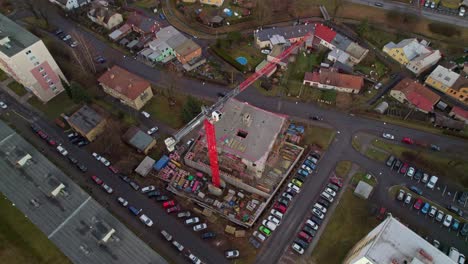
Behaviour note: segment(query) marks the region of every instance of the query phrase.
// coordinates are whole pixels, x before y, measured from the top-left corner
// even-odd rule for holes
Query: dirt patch
[[[343,110],[349,109],[351,107],[352,103],[352,95],[347,93],[339,93],[341,92],[337,93],[336,101],[336,105],[338,109]]]

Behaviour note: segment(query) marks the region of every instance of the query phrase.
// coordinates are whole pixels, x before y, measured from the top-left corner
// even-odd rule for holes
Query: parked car
[[[178,205],[171,207],[167,209],[166,210],[166,211],[169,215],[171,213],[180,211],[180,206]]]
[[[259,231],[268,237],[271,235],[271,231],[267,228],[264,226],[260,226],[259,229]]]
[[[151,198],[154,197],[160,196],[162,194],[157,190],[153,191],[147,193],[147,197]]]
[[[442,210],[438,210],[438,212],[435,219],[437,220],[435,221],[441,222],[443,219],[445,214]]]
[[[325,214],[327,212],[327,208],[322,205],[319,203],[315,203],[314,206],[314,208],[316,208],[321,211],[321,212]]]
[[[280,219],[277,218],[272,215],[269,215],[267,218],[267,220],[273,223],[278,226],[280,225]]]
[[[130,206],[128,207],[131,212],[135,215],[139,215],[137,214],[141,213],[142,209],[138,209],[133,206]]]
[[[306,225],[307,226],[313,229],[314,230],[318,230],[318,226],[319,227],[317,223],[316,223],[310,219],[307,219],[305,223]]]
[[[275,209],[284,214],[287,210],[287,207],[283,205],[282,205],[277,202],[277,203],[274,204],[274,209]]]
[[[463,236],[467,236],[468,234],[468,222],[465,222],[463,225],[463,226],[460,231],[460,235]]]
[[[146,186],[140,189],[142,190],[139,190],[143,193],[147,193],[155,190],[156,189],[155,186],[151,185],[147,186]]]
[[[127,176],[122,174],[118,174],[119,178],[123,180],[124,182],[129,183],[130,183],[131,179]]]
[[[282,193],[281,197],[286,198],[284,199],[292,200],[293,196],[289,193],[286,192]]]
[[[409,166],[407,163],[403,163],[402,167],[400,168],[399,173],[404,175],[404,173],[405,175],[407,171]]]
[[[188,225],[196,224],[201,220],[197,217],[192,217],[194,218],[190,218],[186,220],[185,219],[185,224]]]
[[[228,259],[232,259],[237,258],[241,255],[240,254],[239,250],[227,250],[229,251],[225,251],[225,257]]]
[[[148,135],[152,135],[156,133],[159,129],[158,127],[154,127],[150,128],[147,132]]]
[[[103,184],[103,181],[99,178],[96,176],[94,175],[90,177],[92,178],[92,179],[96,184],[101,185]]]
[[[429,179],[429,174],[425,173],[423,173],[423,176],[421,180],[422,183],[427,183]]]
[[[431,206],[431,208],[428,214],[430,217],[434,217],[435,216],[437,212],[437,208],[435,206]]]
[[[336,192],[338,192],[340,189],[340,187],[334,184],[330,183],[329,183],[325,186],[331,189]]]
[[[410,204],[412,199],[412,195],[409,193],[407,193],[404,203],[406,204]]]
[[[191,212],[189,211],[185,211],[183,212],[179,212],[177,215],[178,218],[184,218],[189,217],[191,216]]]
[[[454,218],[452,222],[452,228],[454,231],[458,231],[458,230],[460,227],[460,221]]]
[[[397,196],[397,200],[402,201],[403,201],[405,194],[406,194],[404,190],[400,189],[398,194]]]
[[[403,143],[412,145],[413,143],[414,145],[414,141],[412,139],[408,137],[404,137],[402,140]]]
[[[449,214],[447,214],[444,219],[443,224],[443,226],[447,227],[451,227],[449,226],[451,225],[453,218],[454,217]]]
[[[96,160],[100,161],[101,157],[98,153],[93,152],[92,155]]]
[[[292,249],[296,252],[301,255],[304,254],[304,249],[298,244],[294,242],[292,245]]]
[[[79,163],[78,162],[78,160],[77,159],[70,155],[67,156],[69,157],[67,157],[70,163],[75,164]]]
[[[57,146],[56,150],[63,156],[64,156],[68,155],[68,151],[63,147],[60,145],[58,146]]]
[[[429,212],[430,208],[431,207],[429,203],[425,202],[427,203],[424,203],[423,208],[422,206],[421,213],[423,214],[427,214]]]
[[[413,177],[414,180],[419,181],[423,176],[423,172],[421,170],[417,169]]]
[[[310,243],[312,241],[313,237],[302,231],[298,233],[298,237],[303,240],[307,242],[308,243]]]
[[[393,140],[394,139],[394,135],[387,133],[383,133],[382,136],[383,138]]]
[[[332,203],[334,199],[330,194],[326,192],[322,192],[320,196],[329,202]]]
[[[398,171],[399,171],[402,165],[403,164],[401,160],[397,159],[396,160],[392,168],[393,170]]]
[[[169,199],[169,197],[164,195],[163,195],[156,197],[156,198],[155,200],[159,202],[161,202],[168,201]]]
[[[140,186],[136,183],[134,181],[130,181],[129,183],[132,188],[137,191],[139,190]]]
[[[277,210],[273,209],[270,211],[271,215],[272,215],[277,218],[281,220],[283,216],[283,213],[282,213]]]
[[[191,254],[187,257],[193,262],[191,263],[198,264],[202,264],[202,262],[199,258],[192,254]]]
[[[467,203],[468,197],[468,192],[462,192],[459,194],[459,198],[457,200],[458,203],[462,205],[465,205],[466,201]]]
[[[292,179],[291,182],[291,183],[300,188],[300,186],[301,188],[303,183],[300,181],[296,179]]]
[[[431,144],[430,146],[431,150],[436,151],[440,151],[440,147],[434,144]]]
[[[117,200],[122,206],[126,207],[128,205],[128,201],[121,197],[118,197]]]
[[[150,114],[144,111],[141,112],[142,114],[145,118],[150,118]]]
[[[392,155],[387,159],[386,164],[388,167],[392,167],[396,160],[396,158]]]
[[[300,193],[300,188],[297,186],[291,183],[290,183],[286,186],[295,192],[298,193]]]
[[[173,200],[169,200],[171,201],[165,201],[163,204],[163,208],[166,208],[164,209],[171,207],[175,205],[175,201]]]
[[[87,172],[87,167],[85,165],[78,163],[76,165],[81,172]]]
[[[103,185],[102,183],[102,187],[108,194],[112,194],[113,193],[113,189],[108,185],[104,183]]]
[[[324,219],[325,215],[318,209],[317,208],[313,208],[312,210],[312,214],[316,216],[321,219]]]
[[[305,241],[301,239],[295,239],[294,242],[295,243],[299,244],[302,248],[308,248],[309,244]]]
[[[379,211],[379,213],[376,218],[379,220],[383,220],[385,218],[387,211],[388,210],[384,207],[381,207]]]
[[[174,245],[178,251],[182,252],[184,250],[184,246],[180,243],[179,242],[174,240],[172,243]]]
[[[153,225],[153,221],[147,216],[144,214],[142,214],[139,218],[146,226],[151,227]]]
[[[308,226],[303,226],[302,231],[303,231],[313,237],[315,237],[316,233],[317,235],[317,230],[315,230],[311,228]]]
[[[337,193],[330,188],[325,188],[325,192],[329,194],[333,197],[335,197]]]
[[[455,206],[451,205],[447,206],[447,209],[450,210],[450,211],[455,213],[460,216],[463,216],[463,211],[459,208]]]
[[[205,232],[207,233],[203,233],[201,236],[202,239],[209,239],[214,238],[216,237],[216,233],[212,232]],[[255,232],[257,232],[256,230]]]
[[[262,221],[262,225],[266,227],[272,231],[275,231],[277,227],[277,225],[272,222],[265,219],[265,220]]]
[[[310,218],[310,220],[311,220],[316,223],[316,224],[320,226],[323,222],[323,219],[321,219],[314,215],[313,214]]]
[[[427,188],[434,189],[435,186],[438,180],[438,177],[436,176],[431,176],[431,177],[427,184],[426,185]]]
[[[406,174],[407,176],[412,178],[414,176],[415,170],[413,167],[409,167]]]
[[[423,191],[417,187],[415,186],[411,186],[410,189],[412,191],[419,195],[422,195],[423,193]]]
[[[321,198],[316,202],[322,205],[328,209],[331,204],[331,203],[323,198]]]
[[[193,231],[197,232],[203,230],[207,228],[207,224],[205,223],[201,223],[203,224],[200,224],[193,226]]]
[[[106,62],[105,58],[102,56],[99,56],[95,57],[95,62],[98,63],[102,64]]]
[[[117,174],[119,171],[117,168],[111,165],[112,166],[108,166],[108,168],[112,173]]]
[[[419,210],[421,209],[423,202],[424,201],[420,198],[418,198],[414,204],[414,206],[413,204],[414,209]]]
[[[330,181],[330,183],[334,184],[341,188],[343,187],[343,179],[338,177],[331,177],[329,181]]]
[[[111,164],[108,160],[103,157],[101,157],[100,162],[106,166],[107,167],[109,167]]]

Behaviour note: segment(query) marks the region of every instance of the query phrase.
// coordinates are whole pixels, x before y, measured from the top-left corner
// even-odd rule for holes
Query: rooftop
[[[353,42],[350,40],[346,37],[340,34],[336,34],[335,38],[333,39],[331,43],[337,48],[341,50],[345,50],[349,47],[348,46]]]
[[[408,263],[416,263],[455,264],[449,257],[404,225],[394,218],[390,216],[373,230],[382,229],[376,235],[377,237],[372,242],[365,255],[373,263],[390,263],[394,260],[398,261],[398,263],[403,263],[405,260]]]
[[[69,123],[76,127],[82,132],[86,134],[88,133],[104,120],[104,117],[102,116],[93,109],[86,105],[84,105],[84,106],[70,116],[67,121]]]
[[[0,14],[0,51],[8,57],[12,57],[26,48],[39,41],[40,39],[2,14]]]
[[[433,110],[433,106],[440,100],[440,96],[433,92],[428,88],[416,81],[408,78],[405,78],[398,83],[392,90],[400,91],[404,94],[409,102],[414,105],[418,108],[423,110],[429,112]]]
[[[460,107],[456,106],[454,106],[451,111],[452,112],[461,117],[468,120],[468,111],[465,110]]]
[[[321,84],[331,85],[333,86],[352,89],[355,90],[361,90],[364,84],[364,79],[360,76],[351,75],[347,74],[339,73],[333,70],[322,69],[318,72],[306,72],[305,75],[304,80],[313,82],[317,82]]]
[[[157,39],[159,39],[163,41],[166,41],[172,37],[177,35],[181,35],[181,33],[176,29],[172,26],[166,26],[168,27],[161,28],[156,34]]]
[[[448,87],[452,87],[460,76],[459,74],[448,69],[442,66],[438,65],[431,73],[428,78],[432,78],[432,79],[437,81]]]
[[[126,141],[128,143],[137,149],[141,151],[144,151],[154,140],[155,139],[140,129],[136,127],[132,126],[127,131],[123,136],[123,137]]]
[[[110,88],[132,100],[134,100],[144,92],[150,86],[149,82],[134,74],[118,66],[114,66],[106,72],[100,77],[99,76],[98,82]]]
[[[135,170],[135,172],[142,176],[146,176],[152,169],[154,164],[155,164],[155,160],[148,156],[146,156],[137,167]]]
[[[188,55],[194,52],[195,51],[200,49],[200,46],[196,43],[190,39],[188,39],[180,45],[175,48],[176,53],[182,56]]]
[[[412,38],[410,39],[405,39],[396,44],[392,42],[386,43],[385,47],[390,49],[399,48],[403,49],[403,51],[408,60],[412,60],[419,56],[425,54],[430,53],[433,51],[431,49],[427,47],[423,41],[419,42],[416,38]]]
[[[160,28],[160,26],[158,22],[154,19],[134,12],[128,18],[126,23],[133,26],[137,27],[145,33],[157,32]]]
[[[317,24],[315,30],[315,36],[331,44],[337,34],[334,30],[322,24]],[[342,39],[341,37],[340,40]]]
[[[261,41],[269,41],[272,36],[277,35],[282,36],[287,39],[302,37],[308,33],[309,32],[315,33],[314,32],[315,24],[308,24],[306,25],[301,25],[282,27],[275,27],[262,29],[255,33],[256,37]]]
[[[277,137],[286,121],[286,117],[258,108],[247,103],[231,99],[224,106],[222,110],[223,116],[215,125],[217,141],[219,146],[226,152],[243,158],[252,162],[266,159]]]

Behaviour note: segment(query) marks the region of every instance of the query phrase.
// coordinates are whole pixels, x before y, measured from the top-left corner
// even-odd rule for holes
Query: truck
[[[167,155],[163,155],[154,165],[154,169],[156,169],[158,171],[162,170],[169,162],[170,159],[169,158]]]

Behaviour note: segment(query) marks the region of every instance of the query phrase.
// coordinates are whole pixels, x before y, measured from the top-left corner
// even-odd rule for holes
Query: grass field
[[[370,215],[370,210],[367,201],[353,195],[352,189],[347,189],[343,195],[338,206],[332,216],[325,230],[311,256],[312,263],[318,263],[337,264],[342,263],[350,249],[371,230],[378,224],[378,220],[374,216]]]
[[[337,165],[335,169],[335,172],[337,176],[342,177],[346,177],[350,170],[352,165],[352,162],[348,161],[340,161]]]
[[[27,94],[27,92],[23,85],[15,81],[12,81],[12,82],[8,84],[8,87],[19,96],[23,96],[23,95]]]
[[[28,101],[28,103],[45,114],[50,120],[52,120],[60,116],[61,113],[69,114],[78,108],[79,106],[72,101],[65,92],[58,95],[51,100],[45,104],[36,97],[31,97]]]
[[[366,151],[365,156],[366,156],[372,159],[382,162],[386,161],[389,155],[388,154],[384,152],[379,150],[379,149],[372,148],[368,148]]]
[[[0,81],[3,81],[7,79],[8,77],[8,76],[4,71],[0,70]]]
[[[71,263],[55,245],[34,225],[16,208],[12,206],[11,202],[2,195],[0,197],[0,257],[2,263],[15,264],[33,263],[42,264],[60,264]]]
[[[366,178],[367,173],[361,171],[354,174],[353,177],[351,181],[353,184],[357,184],[361,181],[363,181],[367,183],[372,186],[375,186],[377,183],[376,178],[373,176],[368,179],[367,176]]]
[[[336,132],[333,129],[310,125],[306,127],[306,129],[304,139],[302,143],[306,145],[316,145],[323,149],[323,150],[327,149],[334,137]]]
[[[415,166],[426,170],[432,174],[448,178],[464,187],[468,187],[468,174],[466,173],[468,170],[468,160],[465,158],[457,156],[450,156],[441,152],[432,152],[429,150],[424,149],[417,150],[408,148],[404,146],[390,143],[379,140],[373,140],[372,145],[388,152],[402,159],[415,165]]]

